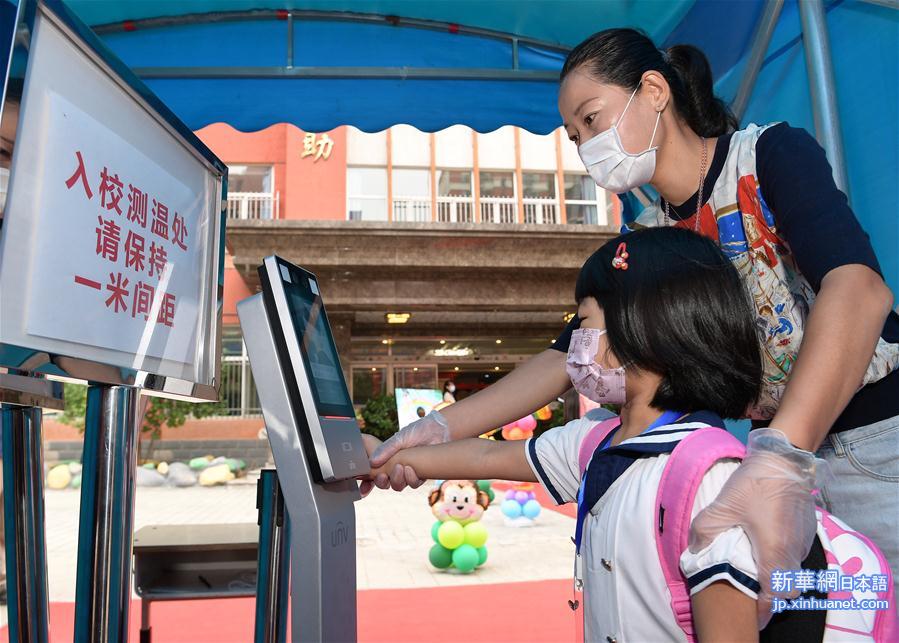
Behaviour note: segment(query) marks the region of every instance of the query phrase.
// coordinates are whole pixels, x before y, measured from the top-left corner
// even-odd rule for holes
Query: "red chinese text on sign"
[[[187,228],[184,218],[179,216],[177,212],[176,212],[173,219],[172,226],[172,242],[183,250],[187,250],[184,240],[188,235]]]
[[[68,189],[71,189],[74,185],[76,181],[80,180],[86,195],[91,200],[93,195],[88,183],[86,171],[83,159],[80,151],[76,151],[78,166],[70,178],[65,181]]]
[[[154,294],[154,290],[153,286],[142,282],[138,282],[133,291],[132,317],[143,314],[145,321],[151,311]]]
[[[145,239],[139,234],[129,230],[125,245],[125,268],[132,268],[138,272],[143,271],[145,263]]]
[[[95,230],[97,235],[96,250],[96,254],[113,262],[117,262],[120,239],[120,228],[113,219],[103,219],[102,216],[98,216],[99,225]]]
[[[149,276],[153,277],[155,273],[158,279],[163,274],[167,261],[167,253],[165,247],[158,245],[154,242],[151,242],[149,262]]]
[[[153,199],[153,206],[152,210],[153,218],[151,229],[152,233],[166,240],[169,240],[168,215],[168,207],[154,199]]]
[[[163,297],[157,318],[157,323],[159,323],[169,327],[173,327],[173,324],[175,312],[175,295],[167,292]]]
[[[127,287],[129,282],[127,278],[123,278],[122,273],[115,273],[109,272],[110,282],[105,288],[112,294],[105,300],[106,307],[112,307],[114,312],[127,311],[127,306],[125,299],[128,295]]]
[[[128,221],[138,223],[142,228],[146,228],[147,223],[148,205],[148,196],[138,188],[129,183],[129,193],[128,195],[129,205],[126,217]]]
[[[100,174],[101,180],[99,190],[101,201],[101,205],[107,208],[107,210],[114,210],[117,214],[121,215],[122,211],[119,203],[123,196],[123,183],[118,179],[118,174],[110,175],[106,167],[104,167]]]

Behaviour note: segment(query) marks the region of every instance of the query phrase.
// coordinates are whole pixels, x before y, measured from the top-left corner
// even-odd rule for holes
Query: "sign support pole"
[[[48,603],[43,483],[42,428],[42,408],[4,404],[2,408],[3,474],[3,508],[7,580],[9,640],[24,643],[48,643]]]
[[[128,386],[91,385],[88,390],[85,432],[76,583],[75,643],[103,643],[128,640],[128,621],[130,604],[136,455],[136,447],[139,431],[139,389]]]
[[[283,643],[286,639],[290,552],[289,524],[276,469],[263,469],[257,485],[257,508],[259,512],[259,547],[257,577],[255,628],[255,643]]]

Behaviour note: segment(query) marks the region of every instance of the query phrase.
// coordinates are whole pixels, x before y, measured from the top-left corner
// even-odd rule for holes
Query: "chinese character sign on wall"
[[[333,148],[334,142],[327,133],[322,134],[306,133],[303,140],[303,151],[301,157],[304,158],[311,157],[315,163],[321,159],[327,160],[330,156]]]
[[[32,272],[32,294],[27,325],[28,333],[135,353],[136,363],[145,355],[182,362],[192,362],[196,349],[206,231],[209,225],[205,194],[198,194],[127,142],[117,139],[102,124],[61,97],[53,96],[50,102],[49,137],[57,145],[46,165],[45,186],[38,209],[40,218],[37,263]]]

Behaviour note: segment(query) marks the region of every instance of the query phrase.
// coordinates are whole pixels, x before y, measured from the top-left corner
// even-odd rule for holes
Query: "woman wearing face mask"
[[[820,494],[830,510],[869,536],[884,551],[895,571],[899,569],[899,320],[868,239],[835,183],[823,151],[806,131],[782,123],[736,130],[737,122],[713,93],[710,69],[701,51],[686,45],[660,51],[646,36],[628,28],[597,33],[570,52],[561,74],[559,107],[566,129],[593,179],[603,188],[620,193],[649,182],[661,195],[660,201],[641,215],[636,226],[676,226],[695,230],[716,241],[738,270],[754,304],[764,369],[762,395],[746,414],[757,425],[780,430],[780,443],[754,449],[750,433],[750,453],[716,499],[693,523],[691,550],[698,551],[731,526],[741,526],[749,536],[760,573],[763,601],[770,589],[770,571],[799,569],[814,536],[813,499],[807,490],[814,482],[813,451],[829,463],[834,476]],[[486,390],[403,429],[374,454],[373,464],[380,465],[399,449],[474,436],[526,414],[557,397],[571,385],[565,366],[567,350],[579,321],[576,317],[550,350],[541,353]],[[421,484],[412,468],[399,466],[374,481],[381,488]]]
[[[456,402],[455,395],[454,395],[456,388],[454,382],[450,380],[446,380],[443,389],[443,402],[452,404]]]

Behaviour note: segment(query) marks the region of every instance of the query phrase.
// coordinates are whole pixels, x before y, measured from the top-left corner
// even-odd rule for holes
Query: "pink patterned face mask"
[[[574,387],[580,394],[597,403],[620,405],[626,402],[625,385],[625,367],[606,368],[595,361],[599,346],[599,339],[607,330],[588,328],[573,331],[566,362],[566,370]]]

